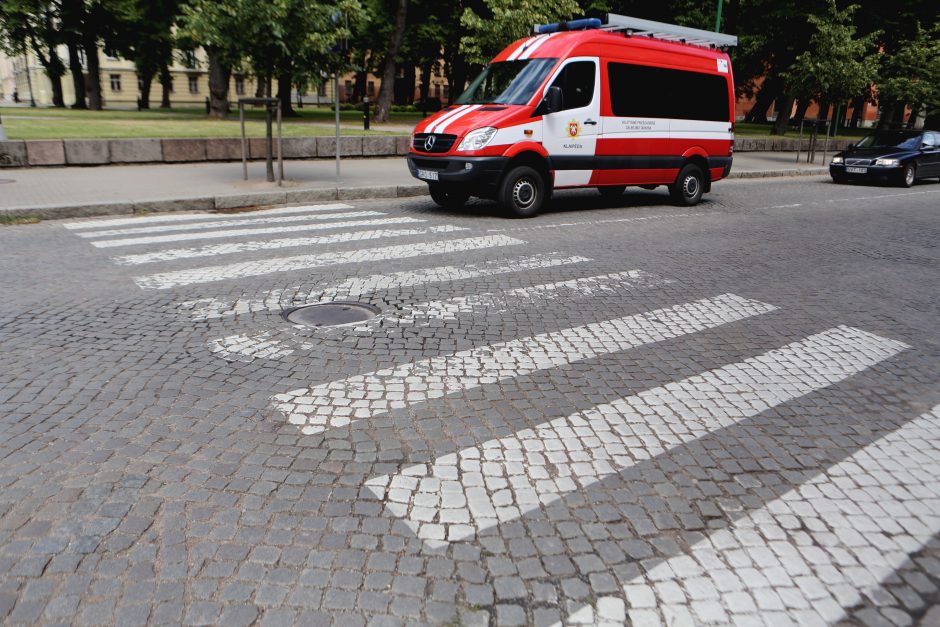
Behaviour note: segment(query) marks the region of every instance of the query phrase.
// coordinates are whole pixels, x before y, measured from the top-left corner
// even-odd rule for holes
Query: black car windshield
[[[903,149],[916,149],[920,147],[921,141],[921,135],[908,132],[898,131],[885,131],[866,136],[856,144],[856,148],[862,149],[881,148],[885,148],[889,147]]]
[[[454,103],[458,105],[491,103],[496,104],[512,104],[519,105],[528,103],[558,59],[537,59],[517,60],[493,63],[486,67]]]

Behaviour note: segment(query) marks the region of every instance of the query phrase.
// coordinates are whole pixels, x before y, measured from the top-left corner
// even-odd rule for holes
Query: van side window
[[[573,109],[587,106],[592,102],[594,95],[596,70],[594,61],[574,61],[565,66],[552,84],[561,88],[563,93],[563,110]]]
[[[622,117],[665,118],[728,122],[730,118],[729,109],[729,95],[727,79],[723,76],[687,71],[611,62],[608,66],[609,90],[613,114]]]

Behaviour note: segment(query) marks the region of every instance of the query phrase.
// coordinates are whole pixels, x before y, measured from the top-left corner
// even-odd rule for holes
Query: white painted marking
[[[527,47],[518,58],[521,60],[523,60],[531,58],[534,52],[547,41],[551,38],[554,33],[548,34],[541,38],[536,41]]]
[[[380,326],[404,326],[413,327],[433,325],[440,321],[453,320],[459,315],[485,314],[491,316],[510,312],[514,309],[531,309],[558,299],[574,303],[576,299],[595,298],[602,294],[622,294],[627,290],[637,290],[657,287],[673,282],[658,278],[638,269],[624,272],[583,278],[516,289],[432,302],[416,305],[404,315],[391,317],[382,314],[360,324],[347,327],[359,332],[372,330]],[[227,360],[251,361],[258,358],[277,358],[291,354],[297,349],[308,349],[312,345],[298,337],[285,335],[279,340],[273,340],[271,331],[251,336],[239,335],[210,341],[210,349]],[[332,328],[310,331],[329,334],[344,330]],[[227,347],[224,352],[215,348],[219,346]]]
[[[542,269],[591,261],[588,257],[566,256],[556,252],[525,256],[504,260],[494,260],[462,266],[441,266],[417,270],[350,278],[335,284],[298,293],[302,286],[273,290],[260,298],[240,298],[234,301],[214,298],[192,300],[180,303],[180,310],[188,312],[194,321],[208,320],[248,313],[272,310],[281,310],[291,306],[323,300],[338,300],[357,297],[378,291],[434,283],[438,283],[532,270]]]
[[[247,219],[263,216],[282,215],[346,209],[353,209],[351,205],[340,203],[321,205],[306,205],[240,213],[221,213],[189,212],[157,215],[142,215],[137,217],[100,220],[91,220],[76,222],[62,223],[64,227],[71,230],[88,229],[97,229],[133,225],[143,227],[153,224],[189,221],[199,221],[229,219],[239,216],[243,216]]]
[[[507,57],[506,61],[512,61],[518,59],[520,55],[533,41],[537,40],[537,37],[530,37],[521,42],[511,54]]]
[[[524,244],[523,240],[500,235],[402,245],[342,252],[295,256],[189,269],[136,277],[135,282],[143,289],[167,289],[181,286],[281,272],[311,269],[325,266],[408,258]]]
[[[488,383],[493,383],[685,335],[772,311],[776,307],[730,294],[658,310],[466,350],[447,356],[435,357],[308,388],[299,389],[275,396],[276,407],[306,434],[318,433],[330,428],[340,427],[387,412],[455,392],[474,389]]]
[[[457,120],[479,109],[483,105],[473,105],[468,107],[456,115],[451,117],[442,123],[439,123],[435,128],[435,133],[444,133],[451,124]]]
[[[764,588],[764,599],[782,592],[792,607],[806,608],[799,623],[836,624],[847,618],[845,610],[863,602],[864,598],[892,598],[882,585],[914,554],[919,552],[940,530],[940,404],[760,508],[735,521],[731,528],[713,531],[683,554],[646,565],[646,572],[625,585],[626,596],[649,589],[650,583],[669,579],[686,586],[694,580],[718,591],[715,600],[732,615],[725,622],[737,623],[757,611],[749,590]],[[755,579],[727,577],[729,571],[757,573]],[[660,609],[666,614],[675,607],[661,599]]]
[[[459,105],[454,109],[448,112],[443,115],[438,119],[431,124],[425,131],[429,133],[434,133],[434,127],[448,120],[452,117],[463,111],[468,108],[469,105]]]
[[[167,225],[139,228],[117,229],[113,230],[77,233],[80,237],[89,238],[135,235],[146,233],[158,233],[220,229],[230,227],[241,227],[268,224],[278,224],[352,218],[360,218],[383,215],[387,215],[383,212],[367,211],[346,212],[245,219],[237,220],[221,220],[217,221]],[[192,234],[188,233],[179,237],[206,237],[197,233]],[[132,241],[136,240],[107,240],[111,242]],[[103,247],[100,241],[96,241],[91,244]],[[250,229],[239,229],[246,232]],[[173,241],[171,238],[163,241]],[[107,245],[121,245],[112,243]]]
[[[378,498],[388,498],[388,511],[402,518],[421,537],[433,540],[463,540],[557,502],[567,494],[585,488],[634,465],[804,395],[838,383],[908,348],[905,344],[849,327],[837,327],[759,356],[544,423],[505,438],[495,439],[436,459],[430,467],[423,464],[407,467],[391,478],[385,475],[367,483]]]
[[[456,232],[469,230],[468,228],[448,225],[417,229],[406,229],[355,231],[312,237],[229,243],[192,248],[170,249],[155,252],[112,257],[112,261],[120,265],[133,265],[190,258],[206,257],[219,255],[279,249],[304,246],[321,245],[386,238]]]

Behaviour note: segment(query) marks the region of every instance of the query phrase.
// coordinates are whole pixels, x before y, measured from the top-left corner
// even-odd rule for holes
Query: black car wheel
[[[842,174],[832,174],[831,177],[834,184],[843,184],[847,183],[847,177]]]
[[[531,167],[519,166],[512,169],[505,174],[499,188],[498,199],[501,205],[508,210],[511,216],[519,218],[528,218],[536,215],[544,204],[547,196],[546,183],[541,174]]]
[[[429,186],[429,190],[432,200],[442,208],[451,209],[459,209],[463,207],[469,198],[470,194],[461,189],[450,185],[435,184]]]
[[[693,164],[687,164],[680,172],[675,182],[669,187],[671,196],[676,204],[683,206],[692,206],[697,204],[701,199],[704,189],[704,176],[701,169],[697,166]]]
[[[916,179],[916,171],[914,163],[910,163],[905,165],[902,173],[901,184],[902,187],[909,188],[913,185]]]

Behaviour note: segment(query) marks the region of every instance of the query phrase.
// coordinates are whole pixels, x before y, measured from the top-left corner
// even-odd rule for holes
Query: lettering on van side
[[[634,131],[650,131],[656,129],[657,121],[655,120],[621,120],[621,125],[623,130]]]

